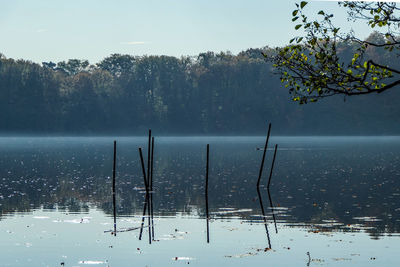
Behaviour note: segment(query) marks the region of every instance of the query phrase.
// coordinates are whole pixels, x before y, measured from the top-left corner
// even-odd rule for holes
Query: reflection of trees
[[[328,151],[288,151],[282,150],[280,159],[276,162],[274,178],[270,189],[275,208],[277,219],[289,222],[302,222],[316,225],[332,220],[342,223],[342,226],[323,227],[324,231],[336,230],[345,231],[352,231],[357,229],[356,225],[372,227],[366,231],[378,237],[383,233],[400,232],[399,223],[397,195],[400,187],[400,181],[392,178],[398,172],[393,162],[397,155],[390,152],[375,151],[353,152],[336,150]],[[31,148],[20,153],[8,153],[0,159],[1,166],[7,166],[1,171],[0,188],[0,214],[8,214],[21,211],[26,212],[39,208],[52,209],[56,208],[72,212],[87,212],[89,204],[96,206],[108,214],[112,215],[111,181],[108,177],[111,173],[112,142],[108,147],[104,143],[73,147],[68,146],[55,149],[47,148]],[[157,149],[155,156],[154,197],[154,210],[156,215],[172,215],[179,211],[189,215],[204,216],[204,156],[201,151],[202,146],[194,144],[177,148],[177,144],[161,144]],[[214,144],[210,163],[209,200],[211,214],[221,210],[218,208],[252,209],[252,212],[220,214],[218,216],[238,216],[246,220],[255,220],[251,215],[259,214],[259,205],[257,195],[256,184],[259,156],[252,145],[241,145],[229,146]],[[138,144],[121,144],[117,170],[117,209],[119,215],[139,214],[142,210],[144,198],[143,181],[135,151]],[[377,220],[360,220],[353,217],[375,216]],[[266,216],[272,223],[272,214],[267,208]],[[370,160],[366,161],[358,160],[360,156]],[[266,189],[261,186],[261,193],[265,194]]]

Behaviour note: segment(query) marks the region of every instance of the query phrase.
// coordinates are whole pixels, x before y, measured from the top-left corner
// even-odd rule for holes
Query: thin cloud
[[[122,42],[119,44],[130,45],[142,45],[147,44],[150,42],[140,41],[132,41],[128,42]]]

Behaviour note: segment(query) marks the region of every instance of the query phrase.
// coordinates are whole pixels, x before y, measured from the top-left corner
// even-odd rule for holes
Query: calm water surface
[[[267,223],[265,227],[256,186],[262,153],[257,147],[263,147],[265,137],[156,137],[154,175],[155,242],[149,246],[146,229],[142,241],[138,240],[139,230],[121,232],[115,237],[108,232],[113,228],[111,186],[113,138],[101,137],[8,138],[3,136],[0,140],[0,249],[2,253],[0,266],[63,266],[142,266],[190,265],[203,266],[242,266],[246,264],[268,264],[274,266],[398,266],[400,261],[395,255],[399,248],[400,216],[400,137],[272,137],[262,178],[261,197]],[[147,138],[117,138],[117,225],[120,230],[139,227],[144,200],[144,186],[139,161],[138,146],[146,150]],[[210,229],[210,244],[206,244],[206,232],[204,188],[206,143],[210,144],[209,200],[211,216]],[[275,142],[279,144],[269,195],[266,187]]]

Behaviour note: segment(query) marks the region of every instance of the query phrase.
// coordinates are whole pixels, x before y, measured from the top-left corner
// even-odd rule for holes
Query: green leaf
[[[295,26],[295,30],[298,30],[301,26],[302,28],[302,24],[299,24]]]
[[[293,18],[292,17],[292,21],[296,21],[299,17],[297,16]]]
[[[317,13],[320,15],[325,15],[325,14],[323,10],[321,10]]]
[[[295,10],[292,12],[292,16],[296,16],[298,12],[298,10]]]
[[[307,5],[307,2],[306,1],[302,1],[300,4],[300,8],[305,8],[303,7]]]

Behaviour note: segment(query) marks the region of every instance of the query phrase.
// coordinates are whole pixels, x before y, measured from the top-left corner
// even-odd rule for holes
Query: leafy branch
[[[292,13],[292,21],[296,23],[295,30],[303,29],[306,34],[291,39],[288,46],[281,48],[277,48],[273,55],[264,55],[267,60],[272,62],[276,72],[280,77],[282,82],[292,95],[293,100],[303,104],[309,102],[314,102],[321,98],[339,94],[349,96],[383,92],[400,84],[400,71],[394,67],[383,64],[368,54],[371,48],[384,48],[390,53],[395,49],[399,49],[399,40],[396,36],[397,32],[393,29],[400,27],[400,18],[394,15],[400,10],[395,3],[380,3],[346,2],[338,4],[348,8],[349,19],[355,20],[364,19],[371,28],[378,27],[386,29],[384,34],[375,33],[379,36],[383,35],[382,40],[362,40],[355,37],[353,33],[341,33],[340,28],[334,26],[332,22],[333,14],[327,14],[322,10],[318,12],[319,19],[310,21],[304,12],[307,2],[303,1],[296,5],[296,9]],[[351,56],[345,56],[345,53],[352,49]]]

